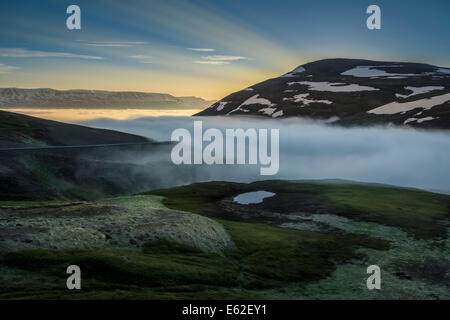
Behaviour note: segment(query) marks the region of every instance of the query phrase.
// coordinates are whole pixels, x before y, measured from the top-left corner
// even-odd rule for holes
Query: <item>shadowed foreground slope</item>
[[[98,129],[77,125],[63,123],[4,111],[0,111],[0,148],[16,147],[47,146],[89,145],[132,143],[136,143],[149,142],[150,140],[143,137],[111,130]]]

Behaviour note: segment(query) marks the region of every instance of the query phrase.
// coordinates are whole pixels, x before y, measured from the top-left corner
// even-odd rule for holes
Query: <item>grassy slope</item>
[[[247,191],[260,189],[307,194],[318,202],[320,210],[336,210],[335,213],[361,221],[350,224],[348,232],[341,235],[278,228],[268,225],[216,219],[224,225],[235,243],[235,248],[226,252],[224,256],[203,253],[192,248],[162,241],[150,243],[145,248],[113,248],[97,250],[29,250],[9,253],[3,259],[1,280],[10,285],[0,290],[0,298],[127,298],[171,299],[176,298],[217,299],[266,297],[270,298],[309,297],[336,298],[345,290],[346,282],[350,283],[356,279],[365,279],[364,267],[352,264],[370,253],[381,261],[393,258],[383,253],[396,241],[397,237],[389,238],[397,233],[404,237],[405,247],[398,247],[403,265],[418,257],[405,257],[405,250],[419,248],[425,257],[430,246],[428,240],[415,241],[406,234],[374,223],[381,223],[385,220],[391,225],[398,227],[417,237],[428,238],[443,235],[442,227],[436,227],[434,219],[448,217],[448,197],[419,191],[372,186],[304,183],[291,183],[277,181],[255,183],[250,185],[227,183],[208,183],[151,192],[166,197],[163,203],[168,207],[215,217],[219,210],[215,202],[224,197]],[[65,290],[65,268],[70,264],[80,264],[85,278],[82,292],[69,292]],[[393,282],[392,295],[404,296],[399,288],[411,286],[420,297],[421,292],[435,293],[422,283],[400,281],[390,269]],[[384,230],[381,236],[374,231],[369,236],[360,234],[360,230]],[[116,203],[126,206],[133,205],[133,197],[128,201]],[[359,292],[352,289],[357,298],[365,298]],[[361,283],[357,281],[354,288],[361,288]],[[442,257],[443,252],[435,254],[437,258]],[[355,277],[344,278],[349,274]]]
[[[450,215],[450,196],[411,189],[405,189],[386,186],[356,184],[288,182],[282,181],[264,181],[247,184],[214,182],[185,186],[164,190],[151,191],[151,194],[163,195],[167,198],[163,203],[170,208],[180,209],[210,216],[214,216],[221,210],[217,205],[217,201],[225,197],[229,197],[244,192],[263,189],[277,193],[292,193],[301,197],[306,197],[310,203],[309,211],[321,213],[328,212],[354,219],[378,223],[401,228],[421,238],[431,238],[441,235],[445,235],[446,231],[443,225],[436,223],[436,219],[447,219]]]
[[[449,217],[450,209],[450,197],[446,195],[436,194],[422,191],[384,187],[352,186],[342,186],[340,187],[331,187],[326,191],[325,195],[327,206],[335,212],[341,215],[366,221],[376,222],[387,225],[399,227],[421,238],[431,238],[446,234],[446,230],[443,225],[436,223],[436,219],[444,219]]]

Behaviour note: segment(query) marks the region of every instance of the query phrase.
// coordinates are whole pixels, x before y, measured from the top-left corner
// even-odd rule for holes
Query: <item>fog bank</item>
[[[178,175],[180,170],[165,172],[162,178],[170,182],[173,178],[174,184],[183,184],[201,181],[220,180],[247,182],[264,179],[344,179],[358,181],[382,183],[445,192],[450,192],[450,133],[443,131],[421,131],[412,129],[385,127],[357,128],[345,128],[326,125],[322,122],[315,122],[302,119],[283,119],[271,120],[267,119],[219,117],[146,117],[130,120],[98,119],[82,123],[92,127],[112,129],[144,136],[160,141],[169,141],[173,129],[184,128],[192,131],[194,120],[202,120],[204,129],[215,128],[222,130],[234,128],[275,128],[280,130],[280,172],[274,176],[259,176],[259,165],[241,165],[183,166],[183,170],[193,171],[181,180]],[[165,159],[170,162],[170,153],[150,156],[145,161],[152,162],[152,158],[157,157],[159,162]]]

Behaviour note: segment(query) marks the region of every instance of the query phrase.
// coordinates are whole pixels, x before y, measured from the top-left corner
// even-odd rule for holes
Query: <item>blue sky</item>
[[[219,99],[227,94],[268,78],[280,75],[305,62],[332,57],[349,57],[382,60],[423,62],[446,67],[450,66],[449,18],[450,0],[422,1],[336,1],[215,0],[205,1],[145,0],[118,1],[97,0],[69,2],[59,0],[23,1],[2,0],[0,4],[0,87],[50,87],[60,89],[79,88],[113,90],[131,90],[153,92],[165,92],[180,96],[195,95],[210,99]],[[75,3],[81,7],[82,30],[67,30],[65,22],[67,16],[66,7]],[[367,16],[366,9],[372,3],[381,7],[382,30],[368,30],[365,24]]]

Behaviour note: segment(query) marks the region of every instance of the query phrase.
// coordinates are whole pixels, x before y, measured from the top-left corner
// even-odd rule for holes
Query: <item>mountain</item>
[[[450,129],[450,69],[426,64],[399,62],[384,62],[354,59],[325,59],[301,65],[292,71],[277,78],[267,80],[232,94],[215,103],[196,115],[201,116],[221,115],[234,116],[250,115],[273,118],[302,117],[325,120],[342,125],[385,125],[390,124],[429,128]]]
[[[38,108],[141,108],[145,109],[160,108],[176,109],[183,108],[204,108],[213,102],[196,97],[175,97],[168,94],[136,92],[119,92],[92,90],[57,90],[45,88],[39,89],[0,88],[0,108],[11,108],[15,107],[29,108],[33,107]]]
[[[87,145],[110,144],[136,143],[149,142],[150,140],[143,137],[111,130],[99,129],[47,120],[19,114],[4,111],[0,111],[0,148],[22,147],[43,146]]]

